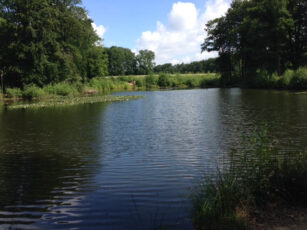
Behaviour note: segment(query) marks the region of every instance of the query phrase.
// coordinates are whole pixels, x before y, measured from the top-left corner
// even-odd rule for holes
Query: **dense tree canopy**
[[[88,18],[86,11],[80,6],[81,0],[2,0],[0,3],[0,43],[1,41],[0,67],[3,73],[5,85],[22,87],[27,84],[33,83],[38,85],[42,85],[67,80],[83,79],[87,76],[92,76],[106,73],[102,66],[101,61],[97,64],[101,67],[94,67],[95,63],[88,61],[88,57],[101,56],[101,50],[95,45],[99,40],[99,38],[91,26],[92,21]]]
[[[109,74],[114,76],[119,75],[126,75],[135,74],[136,70],[136,65],[135,54],[129,49],[120,47],[112,46],[111,48],[107,48],[106,50],[108,55],[109,63],[108,67],[109,69]]]
[[[229,79],[234,76],[239,76],[243,78],[254,77],[257,70],[262,70],[271,73],[276,72],[279,74],[289,68],[295,69],[307,63],[307,48],[306,44],[307,40],[307,2],[303,0],[234,0],[226,15],[211,21],[206,25],[208,36],[202,46],[202,51],[218,51],[220,56],[219,58],[220,66],[223,77]]]

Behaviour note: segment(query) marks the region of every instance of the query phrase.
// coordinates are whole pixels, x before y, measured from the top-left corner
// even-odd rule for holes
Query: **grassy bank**
[[[203,74],[181,75],[174,75],[160,74],[160,75],[109,77],[94,78],[85,83],[77,82],[63,82],[56,84],[46,86],[41,88],[35,85],[28,85],[23,88],[23,90],[18,88],[6,88],[6,94],[1,94],[1,100],[7,101],[30,100],[31,102],[27,104],[24,103],[16,105],[13,104],[6,107],[12,109],[42,108],[43,107],[57,106],[81,104],[111,101],[117,101],[130,99],[134,99],[137,97],[125,97],[101,96],[112,92],[123,91],[149,90],[158,89],[174,88],[178,89],[208,87],[219,86],[219,76],[216,74]]]
[[[267,214],[268,207],[274,207],[273,212],[277,212],[285,207],[302,205],[307,208],[307,152],[292,154],[281,154],[272,144],[267,135],[266,130],[260,132],[248,141],[246,141],[244,150],[233,153],[230,160],[230,166],[226,170],[218,172],[215,180],[211,179],[207,179],[197,188],[193,197],[194,205],[193,215],[194,219],[194,224],[196,229],[253,229],[257,221],[257,216],[263,216]]]
[[[13,100],[22,99],[47,99],[59,96],[68,96],[89,95],[107,93],[114,91],[146,90],[149,89],[176,88],[195,88],[219,86],[219,76],[216,74],[203,74],[181,75],[172,75],[162,74],[160,75],[136,76],[109,77],[94,78],[85,83],[77,82],[64,82],[46,86],[41,88],[34,85],[28,85],[23,88],[23,90],[18,88],[7,88],[6,91],[5,98]]]

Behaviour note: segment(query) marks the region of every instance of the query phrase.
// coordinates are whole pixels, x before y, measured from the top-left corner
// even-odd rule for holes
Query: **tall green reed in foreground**
[[[242,148],[232,153],[230,157],[229,167],[223,171],[218,170],[216,179],[207,178],[197,187],[193,199],[194,204],[193,215],[193,220],[196,229],[246,229],[249,224],[249,216],[252,209],[259,208],[263,208],[270,203],[274,203],[285,202],[293,204],[301,203],[307,205],[307,152],[288,154],[281,154],[269,137],[267,132],[267,128],[264,128],[253,136],[245,139]]]

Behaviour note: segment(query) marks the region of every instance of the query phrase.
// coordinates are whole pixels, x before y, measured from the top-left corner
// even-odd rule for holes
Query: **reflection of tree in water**
[[[254,137],[256,131],[261,131],[266,124],[268,127],[268,134],[272,142],[278,140],[277,147],[284,152],[288,152],[306,149],[306,141],[307,136],[306,129],[306,112],[307,104],[306,95],[299,95],[292,92],[284,91],[262,90],[249,90],[239,89],[225,89],[211,90],[211,94],[205,96],[210,97],[211,103],[215,105],[212,107],[212,111],[216,110],[215,120],[213,121],[216,133],[216,137],[219,141],[219,153],[232,153],[232,150],[238,151],[245,148],[243,137]],[[229,154],[220,154],[219,163],[221,165],[229,161]]]
[[[31,111],[11,111],[1,114],[0,123],[0,220],[0,224],[28,224],[32,223],[50,208],[59,205],[67,205],[77,197],[81,198],[84,193],[91,190],[90,185],[91,178],[96,175],[100,163],[99,146],[100,145],[99,138],[102,127],[100,123],[106,105],[87,105],[74,107],[45,110]],[[80,187],[85,188],[80,191]]]

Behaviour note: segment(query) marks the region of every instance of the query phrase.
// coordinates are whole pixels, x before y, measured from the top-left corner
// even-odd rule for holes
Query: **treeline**
[[[159,65],[155,65],[154,60],[155,56],[154,52],[147,50],[141,50],[137,56],[131,50],[126,48],[118,47],[114,46],[110,48],[105,48],[108,58],[108,71],[109,75],[113,76],[134,75],[145,75],[153,73],[168,73],[172,74],[179,73],[200,73],[215,72],[219,72],[219,66],[216,58],[185,64],[184,63],[173,65],[170,63]]]
[[[154,71],[156,73],[172,73],[170,74],[179,73],[206,73],[211,72],[211,73],[215,72],[215,73],[219,72],[219,66],[216,58],[212,58],[207,60],[197,61],[191,63],[185,64],[184,63],[173,65],[171,63],[167,63],[162,65],[159,65],[155,66]]]
[[[295,70],[307,64],[307,0],[234,0],[225,16],[216,19],[208,22],[206,29],[208,36],[202,45],[202,51],[219,51],[219,56],[218,61],[223,80],[225,81],[238,80],[248,82],[252,82],[259,76],[268,75],[266,76],[281,75],[288,69]],[[301,76],[307,85],[307,77],[305,71],[305,76]]]

